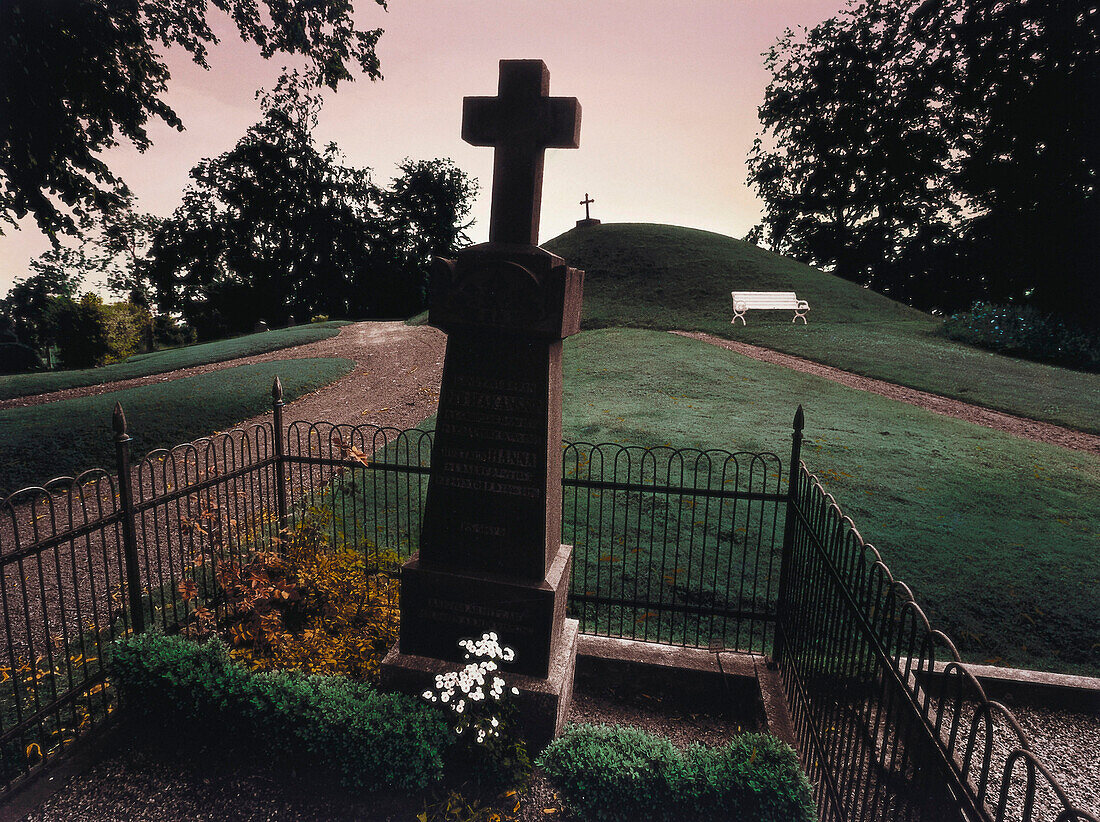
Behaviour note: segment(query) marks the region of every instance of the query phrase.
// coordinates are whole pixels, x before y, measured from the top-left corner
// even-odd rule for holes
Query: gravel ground
[[[1100,818],[1100,716],[1088,714],[1018,706],[1014,706],[1011,710],[1029,742],[1033,752],[1058,780],[1070,802]],[[1037,792],[1038,804],[1036,819],[1054,819],[1062,807],[1051,790],[1041,789]],[[1013,748],[1006,737],[996,737],[995,742],[993,773],[1001,774],[1007,757]],[[1015,782],[1023,784],[1024,770],[1017,768]],[[1018,803],[1022,797],[1022,790],[1009,792]]]

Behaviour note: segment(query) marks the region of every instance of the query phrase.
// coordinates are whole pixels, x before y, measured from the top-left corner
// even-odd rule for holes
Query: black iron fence
[[[1037,757],[1008,708],[987,698],[977,680],[965,669],[950,638],[932,627],[905,584],[895,580],[876,550],[867,543],[803,463],[798,466],[791,489],[775,649],[799,743],[801,759],[814,784],[822,822],[878,820],[997,820],[1076,822],[1096,819],[1071,803]],[[796,420],[795,441],[801,437],[800,420]]]
[[[1050,820],[1093,820],[1070,806],[1028,747],[1007,709],[986,700],[945,636],[929,629],[918,607],[799,461],[802,421],[798,410],[790,465],[800,466],[790,484],[777,455],[581,443],[563,444],[563,541],[575,546],[569,608],[588,633],[769,654],[779,661],[798,731],[804,764],[815,782],[823,819],[1031,819],[1034,807],[1052,809]],[[430,466],[431,432],[299,422],[284,426],[277,384],[272,422],[148,454],[130,466],[129,437],[120,408],[116,412],[117,465],[113,475],[99,469],[18,492],[0,503],[0,617],[5,645],[0,657],[0,783],[5,791],[63,754],[70,744],[102,723],[114,711],[114,698],[102,664],[105,646],[126,632],[154,625],[169,632],[192,617],[196,602],[214,601],[213,560],[264,546],[280,531],[308,524],[324,532],[324,543],[363,551],[369,570],[392,574],[417,546]],[[925,675],[945,659],[947,675],[931,680]],[[190,584],[204,595],[193,599],[180,594]],[[1012,744],[993,744],[1007,733]]]

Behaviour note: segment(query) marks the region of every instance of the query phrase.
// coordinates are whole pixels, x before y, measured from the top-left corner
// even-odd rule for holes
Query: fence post
[[[283,424],[283,391],[280,378],[275,376],[272,387],[273,426],[274,440],[277,519],[277,531],[281,533],[287,527],[287,492],[286,483],[287,479],[285,445]]]
[[[800,458],[804,424],[804,415],[803,408],[800,403],[796,411],[793,422],[791,455],[788,473],[789,477],[783,542],[782,549],[773,651],[773,662],[778,663],[784,650],[785,632],[785,620],[788,607],[788,594],[790,567],[792,559],[796,492],[800,468]]]
[[[136,539],[136,521],[130,462],[130,444],[132,440],[127,431],[127,423],[121,404],[116,402],[112,422],[115,435],[117,477],[122,519],[123,552],[130,613],[130,624],[134,633],[142,633],[145,629],[145,617],[143,609]]]

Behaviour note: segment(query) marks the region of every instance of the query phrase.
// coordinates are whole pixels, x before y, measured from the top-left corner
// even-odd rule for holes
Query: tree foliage
[[[50,318],[52,305],[59,299],[76,300],[82,282],[88,274],[101,268],[100,260],[81,249],[59,247],[48,250],[30,262],[31,273],[26,277],[16,280],[5,299],[0,302],[0,312],[8,318],[19,341],[35,349],[42,349],[53,343]]]
[[[177,46],[187,51],[196,63],[207,69],[207,46],[219,42],[210,24],[217,11],[230,16],[243,40],[255,44],[266,59],[278,53],[307,57],[312,81],[333,88],[352,77],[349,66],[356,66],[373,80],[381,76],[375,48],[382,30],[363,31],[354,28],[352,0],[28,0],[4,0],[0,5],[0,169],[0,221],[12,224],[29,213],[48,236],[73,232],[93,215],[122,208],[128,192],[124,182],[112,172],[100,154],[125,139],[142,152],[151,144],[147,127],[151,119],[181,130],[184,124],[164,99],[171,74],[157,49]]]
[[[203,338],[251,329],[259,318],[281,325],[290,316],[407,316],[422,307],[429,253],[451,252],[464,239],[463,228],[477,184],[449,161],[405,162],[392,190],[382,190],[372,182],[369,169],[347,166],[334,143],[318,148],[312,135],[321,101],[299,78],[286,77],[275,91],[263,97],[264,116],[226,154],[197,164],[180,208],[158,229],[144,274],[154,283],[161,310],[180,311]]]
[[[958,309],[979,298],[1022,301],[1073,316],[1099,296],[1085,239],[1100,227],[1093,193],[1100,147],[1094,92],[1098,82],[1100,18],[1095,3],[1076,4],[1045,0],[850,0],[847,10],[800,35],[788,30],[765,56],[772,79],[759,112],[763,128],[749,156],[749,180],[766,204],[764,216],[751,239],[922,308]]]

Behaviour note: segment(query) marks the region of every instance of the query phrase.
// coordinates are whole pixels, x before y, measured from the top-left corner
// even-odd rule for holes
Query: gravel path
[[[780,365],[913,405],[941,414],[953,417],[1034,441],[1057,445],[1071,449],[1100,454],[1100,436],[1089,434],[1052,424],[1015,416],[957,400],[863,376],[795,356],[781,353],[766,348],[729,340],[699,332],[677,332],[672,333],[709,343],[761,361]]]
[[[340,423],[369,422],[400,427],[411,427],[435,410],[446,336],[431,326],[411,326],[398,322],[361,322],[342,327],[336,336],[303,345],[238,359],[208,364],[137,378],[0,401],[0,409],[29,406],[79,397],[101,394],[142,385],[165,382],[243,365],[280,360],[320,357],[340,357],[354,360],[357,365],[351,374],[287,406],[295,414],[286,419],[322,419]]]

